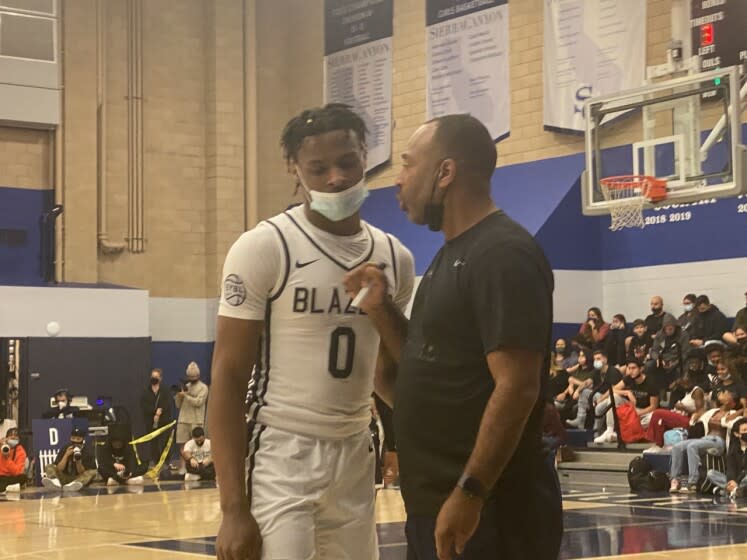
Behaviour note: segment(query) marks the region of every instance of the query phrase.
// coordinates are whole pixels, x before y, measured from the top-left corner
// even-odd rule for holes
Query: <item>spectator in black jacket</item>
[[[732,345],[737,343],[736,332],[741,329],[743,332],[747,332],[747,306],[746,306],[738,311],[732,328],[732,332],[725,333],[723,339],[726,343]],[[747,300],[747,292],[744,293]]]
[[[149,386],[144,389],[141,396],[140,405],[146,433],[153,431],[166,425],[173,421],[174,399],[169,389],[163,386],[162,381],[163,371],[155,367],[151,372]],[[154,464],[158,463],[168,440],[169,435],[168,431],[151,441],[150,450],[150,461]]]
[[[645,373],[651,377],[658,389],[667,389],[681,374],[684,357],[689,349],[689,337],[682,329],[674,317],[666,317],[662,329],[655,337],[650,354],[650,360],[646,362]]]
[[[670,317],[674,318],[672,315],[664,311],[664,304],[662,296],[653,296],[650,301],[651,314],[645,318],[645,322],[647,329],[647,335],[651,341],[662,328],[665,318]]]
[[[716,306],[711,304],[707,295],[700,295],[696,301],[696,305],[698,312],[698,317],[695,325],[690,335],[690,344],[694,347],[701,347],[710,341],[721,341],[724,334],[729,330],[728,319]]]
[[[741,498],[747,496],[747,419],[743,418],[734,423],[731,430],[732,438],[726,457],[726,474],[713,470],[709,470],[707,475],[711,482],[722,492],[733,498]]]
[[[147,470],[147,464],[138,462],[132,447],[129,443],[131,434],[129,426],[112,424],[109,428],[109,434],[108,441],[97,450],[98,464],[98,470],[108,487],[122,484],[133,485],[143,485],[143,476]]]

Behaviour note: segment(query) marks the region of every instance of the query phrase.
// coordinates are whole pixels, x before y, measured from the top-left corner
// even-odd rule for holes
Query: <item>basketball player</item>
[[[374,511],[374,476],[375,454],[369,430],[371,395],[380,339],[373,325],[363,313],[352,306],[341,282],[345,274],[366,261],[378,262],[384,270],[394,305],[403,310],[410,298],[414,277],[413,257],[399,241],[359,219],[359,210],[367,194],[365,183],[366,153],[365,126],[361,118],[344,105],[335,104],[305,111],[287,124],[281,139],[289,169],[306,202],[268,220],[241,236],[226,256],[213,362],[209,419],[223,515],[216,546],[220,560],[266,559],[367,560],[378,558]],[[245,476],[246,439],[244,398],[251,371],[256,364],[249,411],[248,481]]]
[[[398,179],[400,205],[411,221],[443,233],[446,241],[427,270],[417,290],[409,323],[386,297],[387,280],[376,267],[363,265],[346,278],[346,286],[352,296],[365,284],[369,290],[360,305],[378,327],[389,355],[397,358],[396,393],[393,376],[377,378],[377,389],[382,397],[394,404],[394,427],[397,439],[401,489],[407,512],[408,558],[418,560],[449,560],[458,555],[461,560],[506,559],[555,560],[558,555],[562,531],[560,491],[556,473],[541,448],[544,385],[550,357],[553,275],[545,256],[530,234],[495,206],[491,198],[491,179],[496,163],[496,149],[488,131],[476,118],[466,115],[448,115],[424,124],[413,135],[403,156],[403,168]]]

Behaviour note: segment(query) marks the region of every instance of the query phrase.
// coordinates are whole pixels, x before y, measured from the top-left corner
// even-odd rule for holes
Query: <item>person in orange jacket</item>
[[[12,428],[7,431],[6,438],[0,446],[0,492],[20,492],[21,488],[26,482],[25,467],[27,455],[25,450],[19,440],[19,436],[17,428]]]

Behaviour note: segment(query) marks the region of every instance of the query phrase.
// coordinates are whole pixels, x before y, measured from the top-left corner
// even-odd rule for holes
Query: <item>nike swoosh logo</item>
[[[296,268],[302,268],[312,264],[318,261],[320,259],[316,259],[303,263],[296,261]]]

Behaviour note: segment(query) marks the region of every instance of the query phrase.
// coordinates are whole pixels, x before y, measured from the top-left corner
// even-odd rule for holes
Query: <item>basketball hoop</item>
[[[643,208],[646,201],[659,202],[667,198],[667,181],[650,176],[638,175],[629,175],[604,178],[600,180],[601,188],[605,200],[614,204],[610,206],[611,222],[610,229],[615,232],[624,228],[645,227],[645,223],[643,215]]]

